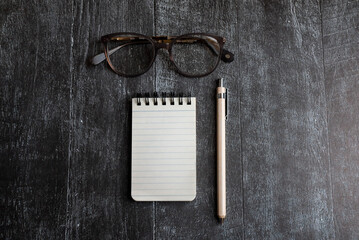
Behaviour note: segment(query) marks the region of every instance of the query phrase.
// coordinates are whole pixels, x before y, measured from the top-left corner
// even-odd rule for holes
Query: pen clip
[[[225,100],[225,120],[228,120],[228,90],[226,87],[226,90],[225,97],[226,95]]]

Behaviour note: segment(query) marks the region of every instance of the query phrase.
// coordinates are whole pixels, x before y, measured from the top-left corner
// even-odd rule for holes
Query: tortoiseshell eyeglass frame
[[[171,61],[175,67],[178,73],[184,76],[193,78],[202,77],[206,76],[210,74],[216,69],[218,65],[220,60],[221,60],[227,63],[234,61],[234,54],[222,48],[226,40],[222,37],[210,34],[200,33],[192,33],[186,34],[179,36],[152,36],[152,37],[136,33],[128,32],[120,32],[106,35],[101,37],[101,41],[104,47],[104,53],[99,54],[93,57],[91,61],[93,65],[97,65],[106,59],[110,67],[113,71],[119,75],[126,77],[135,77],[141,75],[145,73],[151,68],[153,63],[156,59],[157,51],[162,48],[166,49],[169,53],[170,62]],[[120,48],[131,43],[127,43],[116,48],[112,50],[108,50],[108,42],[117,40],[119,41],[124,40],[134,41],[134,44],[140,41],[146,40],[151,43],[152,47],[152,58],[147,68],[141,72],[137,74],[132,74],[132,75],[124,73],[118,70],[112,63],[109,56]],[[218,58],[213,68],[203,74],[189,74],[180,70],[173,59],[172,50],[173,44],[178,42],[191,43],[197,42],[198,41],[202,41],[209,46],[212,51],[218,56]],[[214,38],[218,42],[214,44],[209,44]],[[219,49],[216,49],[216,44],[218,44]],[[197,38],[194,36],[199,36],[203,38]]]

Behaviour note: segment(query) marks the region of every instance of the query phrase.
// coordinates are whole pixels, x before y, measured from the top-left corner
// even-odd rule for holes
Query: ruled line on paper
[[[131,152],[134,154],[150,154],[148,153],[155,154],[179,154],[186,153],[184,154],[189,153],[193,153],[191,152]]]
[[[136,131],[151,130],[193,130],[195,129],[191,127],[185,128],[177,128],[173,127],[175,128],[139,128],[135,129]]]
[[[196,135],[192,133],[188,134],[174,134],[168,133],[170,134],[131,134],[134,136],[191,136]]]
[[[164,190],[162,191],[169,190],[178,190],[180,191],[187,190],[185,191],[192,190],[191,188],[160,188],[162,189],[154,188],[144,188],[142,189],[137,189],[135,190],[146,191],[150,191],[154,190],[159,191]]]
[[[140,160],[138,161],[134,161],[132,164],[133,167],[138,167],[145,166],[147,167],[152,166],[156,167],[157,166],[169,166],[167,167],[176,166],[196,166],[195,163],[189,162],[188,161],[181,163],[180,164],[173,161],[171,162],[170,160],[169,162],[165,161],[157,161],[149,165],[148,161],[144,161]]]
[[[149,169],[145,170],[133,170],[132,172],[136,173],[137,172],[164,172],[162,171],[169,172],[183,172],[194,171],[194,169],[183,169],[179,170],[165,169]]]
[[[194,158],[161,158],[155,157],[153,158],[135,158],[131,159],[136,161],[137,160],[190,160]]]
[[[165,146],[136,146],[135,149],[150,148],[164,148],[162,147],[171,148],[191,148],[196,146],[169,146],[163,145]]]
[[[150,166],[174,166],[189,165],[195,165],[192,163],[183,163],[177,164],[179,163],[175,164],[166,164],[168,163],[155,164],[151,163]],[[132,164],[132,166],[149,166],[149,164]]]
[[[156,119],[160,118],[161,119],[176,118],[193,118],[196,116],[166,116],[165,118],[161,116],[145,116],[141,117],[133,117],[136,119],[148,119],[152,118]]]
[[[193,194],[165,194],[167,195],[161,194],[157,194],[143,195],[135,194],[132,196],[141,196],[145,197],[149,196],[147,197],[158,196],[193,196]]]
[[[146,178],[152,178],[156,179],[165,178],[177,178],[175,179],[181,178],[196,177],[194,176],[177,176],[173,177],[167,176],[145,176],[141,177],[133,176],[131,177],[135,179]]]
[[[189,142],[189,141],[193,142],[195,140],[191,139],[192,140],[188,139],[181,140],[169,139],[164,139],[166,140],[160,139],[153,139],[149,140],[131,140],[134,142],[165,142],[169,141],[184,142]]]
[[[166,148],[176,148],[189,149],[197,147],[192,144],[193,145],[188,145],[191,143],[185,142],[181,143],[183,144],[187,144],[185,145],[178,144],[174,145],[176,143],[163,141],[160,145],[156,142],[139,143],[135,144],[135,146],[134,147],[138,149],[143,148],[152,148],[154,149],[159,148],[157,149]],[[191,142],[194,143],[194,141]]]
[[[186,122],[133,122],[133,124],[152,124],[150,125],[155,124],[180,124],[189,123],[193,123],[189,121],[184,121]]]
[[[168,185],[173,184],[191,184],[195,183],[195,181],[191,182],[185,182],[181,181],[179,182],[160,182],[156,183],[150,182],[132,182],[132,184],[149,184],[153,185],[160,184],[170,184]],[[136,190],[135,188],[134,190]]]
[[[189,109],[188,110],[184,109],[185,110],[134,110],[131,112],[140,112],[144,113],[149,112],[167,112],[165,113],[172,112],[195,112],[195,110]]]

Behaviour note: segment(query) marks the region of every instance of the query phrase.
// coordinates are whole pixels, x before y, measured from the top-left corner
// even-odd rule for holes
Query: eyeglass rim
[[[212,73],[217,67],[221,59],[222,54],[223,50],[223,46],[225,42],[225,38],[217,35],[205,33],[188,33],[178,36],[174,36],[172,40],[169,44],[167,49],[169,53],[169,57],[177,72],[182,75],[186,77],[194,78],[198,78],[206,76]],[[153,39],[155,38],[168,37],[173,37],[171,36],[152,36],[152,37],[145,35],[137,33],[131,32],[119,32],[117,33],[113,33],[105,35],[101,37],[101,42],[103,43],[106,60],[112,70],[116,73],[121,76],[128,77],[136,77],[145,74],[152,66],[156,58],[159,47],[156,48],[156,44],[160,44]],[[180,70],[176,64],[173,59],[172,52],[172,47],[176,40],[183,38],[187,36],[191,36],[196,35],[208,36],[216,39],[220,47],[218,57],[216,62],[213,68],[209,71],[203,74],[189,74]],[[147,40],[151,43],[153,56],[148,66],[145,70],[140,73],[136,74],[126,74],[119,71],[112,63],[109,57],[108,52],[108,47],[107,43],[112,39],[110,38],[121,35],[133,35],[141,37]]]

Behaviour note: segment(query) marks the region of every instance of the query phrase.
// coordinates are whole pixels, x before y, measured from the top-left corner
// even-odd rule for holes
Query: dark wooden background
[[[359,0],[287,1],[230,0],[226,1],[171,1],[167,0],[123,1],[21,1],[1,0],[0,5],[0,117],[1,121],[0,170],[0,239],[359,239]],[[191,92],[197,99],[197,198],[192,202],[134,202],[130,195],[130,99],[136,92],[155,91]],[[217,34],[227,38],[226,48],[235,53],[235,61],[229,64],[222,63],[216,71],[205,78],[191,79],[178,75],[171,66],[166,51],[161,51],[152,69],[140,77],[128,79],[116,75],[104,64],[94,67],[86,65],[87,58],[103,51],[99,40],[102,35],[122,31],[130,31],[151,35],[176,35],[192,32],[207,32]],[[215,107],[214,92],[218,77],[224,77],[230,92],[230,116],[227,125],[227,178],[228,216],[223,226],[216,221],[215,148]]]

